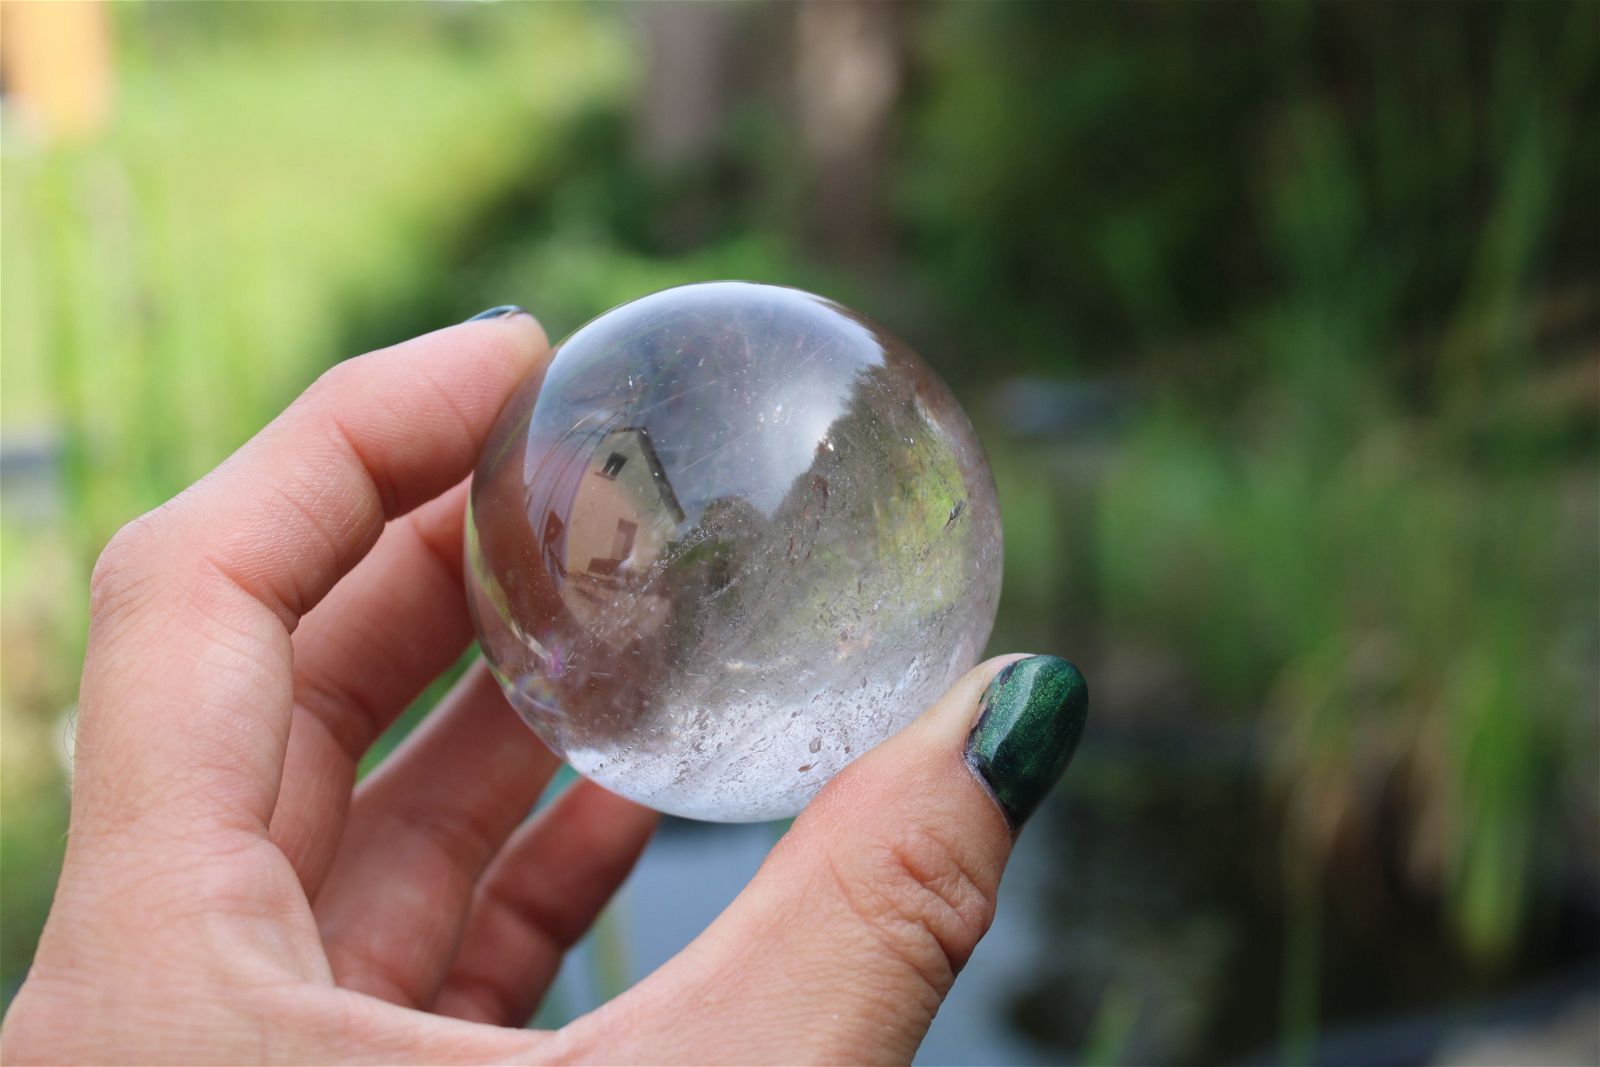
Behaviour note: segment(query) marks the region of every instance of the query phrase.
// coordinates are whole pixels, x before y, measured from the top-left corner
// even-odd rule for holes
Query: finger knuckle
[[[916,970],[920,977],[941,994],[947,990],[994,919],[994,884],[974,867],[961,845],[949,832],[932,825],[912,823],[866,849],[850,865],[858,869],[837,870],[841,893],[852,911],[875,932],[886,947]]]
[[[313,383],[306,391],[302,399],[306,401],[320,400],[348,395],[347,390],[352,386],[358,384],[362,369],[367,361],[363,355],[337,361],[320,373]]]
[[[161,520],[158,512],[151,512],[129,522],[116,532],[102,551],[91,573],[89,588],[90,619],[101,620],[120,614],[143,599],[152,586],[161,552]]]

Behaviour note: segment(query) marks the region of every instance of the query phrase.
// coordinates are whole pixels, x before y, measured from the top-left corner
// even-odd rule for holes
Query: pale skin
[[[357,761],[395,716],[469,645],[472,630],[460,582],[466,478],[503,399],[549,349],[538,323],[524,315],[459,325],[339,364],[209,476],[117,534],[99,561],[91,585],[91,631],[80,696],[70,835],[61,879],[34,965],[0,1030],[0,1060],[24,1062],[907,1062],[990,920],[1012,837],[1002,813],[961,756],[984,685],[1012,656],[979,665],[912,725],[840,774],[797,820],[738,899],[679,956],[614,1000],[556,1032],[523,1029],[561,961],[627,874],[656,824],[652,812],[581,782],[532,820],[525,819],[559,762],[512,713],[480,663],[378,771],[355,785]]]

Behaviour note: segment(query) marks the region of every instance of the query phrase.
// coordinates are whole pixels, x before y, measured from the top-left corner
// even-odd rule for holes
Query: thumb
[[[987,661],[970,672],[913,724],[848,767],[823,790],[774,849],[750,885],[719,919],[680,955],[623,997],[569,1028],[564,1035],[608,1057],[665,1062],[909,1062],[952,983],[992,920],[998,886],[1017,831],[1065,769],[1079,743],[1087,707],[1087,686],[1075,666],[1054,656],[1011,657]]]

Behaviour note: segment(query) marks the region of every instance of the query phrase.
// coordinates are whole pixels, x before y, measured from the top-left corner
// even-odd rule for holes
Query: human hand
[[[472,631],[460,582],[466,477],[504,398],[549,349],[533,318],[514,313],[456,326],[338,365],[212,474],[114,537],[95,569],[75,754],[71,827],[63,873],[35,961],[0,1034],[4,1062],[311,1061],[902,1062],[910,1059],[960,968],[988,926],[1014,832],[1071,758],[1083,721],[1085,690],[1076,669],[1053,657],[1005,657],[979,665],[912,725],[847,768],[808,807],[734,904],[678,957],[611,1002],[554,1033],[520,1030],[572,946],[626,875],[656,824],[653,813],[582,781],[523,824],[559,762],[511,712],[480,662],[401,748],[355,789],[357,761],[381,732],[469,643]]]

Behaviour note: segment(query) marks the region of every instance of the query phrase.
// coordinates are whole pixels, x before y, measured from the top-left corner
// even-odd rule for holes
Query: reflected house
[[[581,467],[569,459],[557,480],[564,490],[541,502],[544,515],[538,526],[546,568],[556,578],[562,601],[589,632],[611,644],[651,634],[667,620],[670,604],[664,596],[651,590],[652,566],[669,552],[685,515],[645,428],[625,427],[604,432],[593,445],[580,451]]]

